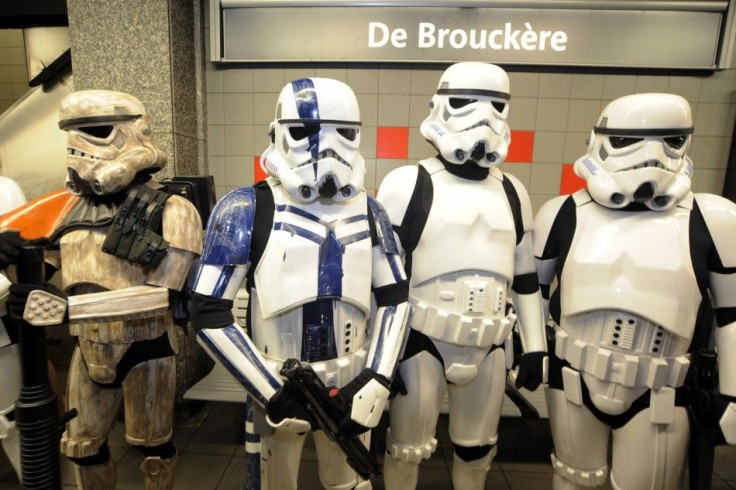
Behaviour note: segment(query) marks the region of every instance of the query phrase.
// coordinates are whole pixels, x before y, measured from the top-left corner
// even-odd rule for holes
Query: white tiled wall
[[[23,33],[23,29],[0,29],[0,113],[4,112],[10,106],[28,90],[28,76]]]
[[[428,113],[428,104],[442,72],[442,68],[429,68],[425,65],[322,65],[253,67],[247,64],[219,65],[207,62],[208,146],[210,172],[214,175],[219,197],[234,187],[253,185],[254,159],[268,146],[267,127],[273,116],[278,93],[287,82],[300,77],[317,76],[336,78],[349,84],[357,94],[363,122],[361,149],[367,163],[366,188],[372,194],[390,169],[436,154],[434,150],[419,134],[419,125]],[[517,176],[529,190],[535,211],[546,201],[559,193],[562,165],[572,163],[586,151],[589,134],[603,107],[612,100],[623,95],[655,91],[677,93],[691,102],[695,125],[691,154],[695,164],[693,190],[721,194],[736,114],[736,69],[720,71],[707,76],[606,74],[554,73],[519,71],[509,68],[512,94],[509,123],[513,130],[535,131],[533,163],[504,163],[502,169]],[[409,126],[408,160],[378,159],[376,155],[376,133],[379,126]]]
[[[363,118],[362,150],[367,162],[366,188],[373,193],[387,172],[394,168],[434,154],[434,150],[420,136],[418,126],[428,112],[428,103],[442,71],[423,68],[397,68],[379,65],[374,68],[351,67],[323,69],[317,65],[304,68],[253,68],[237,65],[207,65],[208,140],[210,172],[214,175],[219,197],[234,187],[253,184],[254,160],[268,145],[267,126],[272,119],[278,92],[288,81],[305,76],[327,76],[347,81],[357,94]],[[524,73],[510,72],[512,97],[509,123],[514,130],[535,131],[533,163],[505,163],[502,168],[520,178],[530,192],[535,208],[559,192],[562,163],[573,163],[585,151],[590,131],[603,107],[614,98],[631,93],[651,91],[669,91],[686,97],[692,105],[696,128],[691,151],[695,166],[693,189],[699,192],[721,193],[736,111],[736,70],[725,70],[706,77],[674,76]],[[376,159],[376,130],[377,126],[409,126],[409,158],[405,160]]]

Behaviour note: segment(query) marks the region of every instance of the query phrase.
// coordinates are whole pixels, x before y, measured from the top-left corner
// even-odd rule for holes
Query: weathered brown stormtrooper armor
[[[147,457],[141,466],[148,489],[170,489],[173,485],[177,452],[171,441],[174,398],[176,335],[168,292],[182,289],[192,260],[202,249],[202,225],[197,211],[188,200],[159,191],[147,178],[166,164],[166,154],[153,145],[146,109],[136,98],[123,93],[104,91],[84,91],[71,94],[62,103],[59,126],[68,132],[68,191],[42,198],[25,210],[25,215],[49,215],[49,205],[55,214],[47,226],[52,243],[46,260],[61,270],[63,290],[68,294],[68,314],[70,333],[78,338],[68,375],[67,405],[78,409],[78,416],[69,422],[61,442],[61,451],[75,462],[78,486],[83,489],[111,489],[115,487],[115,468],[107,447],[107,437],[121,401],[124,400],[127,442],[142,447]]]

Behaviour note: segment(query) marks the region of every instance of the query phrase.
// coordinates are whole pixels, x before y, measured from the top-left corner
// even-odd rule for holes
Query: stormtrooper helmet
[[[318,199],[332,201],[345,201],[355,196],[362,190],[365,171],[365,161],[359,150],[360,138],[360,115],[356,97],[350,87],[340,81],[321,78],[303,78],[291,82],[283,88],[278,98],[275,119],[268,128],[272,143],[261,156],[261,165],[266,173],[279,181],[290,196],[300,202],[309,203]]]
[[[68,132],[68,144],[66,189],[73,194],[80,195],[88,194],[109,195],[121,191],[132,183],[137,175],[155,173],[165,165],[167,158],[165,152],[155,146],[152,141],[151,130],[145,108],[137,98],[125,93],[101,90],[89,90],[72,93],[61,102],[59,127]]]
[[[691,186],[692,162],[687,153],[694,128],[689,104],[685,99],[677,95],[657,93],[627,95],[613,101],[605,108],[592,132],[587,154],[576,161],[574,168],[577,175],[586,180],[588,190],[592,198],[601,205],[615,209],[622,208],[632,203],[640,203],[655,211],[670,209],[687,196]]]
[[[430,114],[420,125],[421,134],[437,149],[445,160],[451,163],[460,165],[471,161],[484,168],[502,163],[507,155],[511,137],[507,119],[509,111],[510,89],[508,74],[500,67],[490,64],[478,62],[462,62],[450,66],[443,74],[439,82],[437,91],[430,103]]]

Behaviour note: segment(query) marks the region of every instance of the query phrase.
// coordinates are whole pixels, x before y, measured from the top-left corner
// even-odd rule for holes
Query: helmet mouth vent
[[[478,142],[474,147],[470,155],[470,160],[477,162],[485,157],[486,153],[485,144],[482,142]]]
[[[332,176],[327,176],[320,185],[318,191],[320,198],[331,199],[337,194],[338,189],[334,179]]]
[[[653,184],[651,182],[647,182],[640,185],[634,193],[633,198],[634,202],[642,203],[646,202],[650,200],[654,197],[654,193],[655,189]]]

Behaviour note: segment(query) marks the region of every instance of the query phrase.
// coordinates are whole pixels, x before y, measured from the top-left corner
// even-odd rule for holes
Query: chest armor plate
[[[576,232],[562,272],[561,285],[561,306],[563,318],[573,315],[604,310],[628,312],[646,319],[683,338],[690,338],[694,329],[697,311],[701,298],[690,258],[689,235],[689,209],[679,208],[664,212],[627,212],[611,210],[597,205],[590,204],[578,208]]]
[[[108,290],[115,290],[145,284],[147,275],[144,271],[143,267],[105,253],[101,250],[106,234],[106,228],[76,230],[63,235],[60,241],[62,283],[64,290],[68,291],[75,286],[83,284],[95,285]]]
[[[335,299],[346,302],[365,312],[369,312],[372,275],[372,250],[367,211],[367,199],[364,193],[346,203],[325,205],[317,202],[309,205],[295,205],[278,186],[272,186],[275,208],[273,226],[262,257],[255,271],[254,277],[261,314],[265,319],[319,299]]]
[[[423,233],[412,255],[412,286],[417,286],[444,275],[462,271],[473,271],[481,274],[488,273],[511,280],[513,276],[516,235],[514,219],[501,182],[490,176],[480,183],[456,177],[446,171],[432,173],[433,195],[432,204]]]

